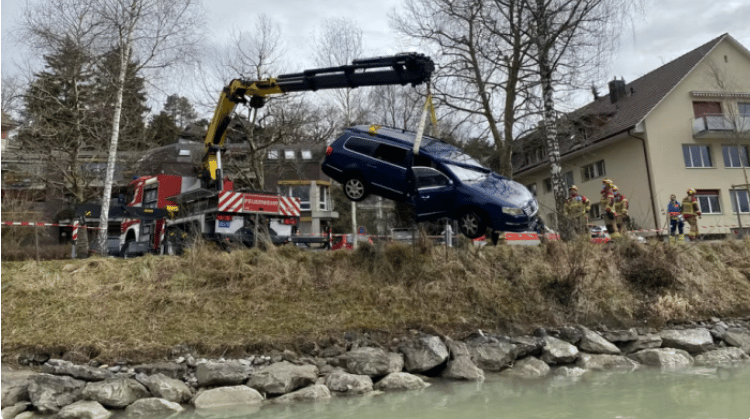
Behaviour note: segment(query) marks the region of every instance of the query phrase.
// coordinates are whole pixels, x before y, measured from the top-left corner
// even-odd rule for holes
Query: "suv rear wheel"
[[[367,188],[361,178],[357,177],[353,177],[345,182],[344,187],[344,192],[346,197],[351,201],[355,202],[364,200],[368,194]]]
[[[459,227],[462,234],[471,239],[477,238],[483,235],[486,229],[486,223],[482,217],[475,211],[466,211],[459,218]]]

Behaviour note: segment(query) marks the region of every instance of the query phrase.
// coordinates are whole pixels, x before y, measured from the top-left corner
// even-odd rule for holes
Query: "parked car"
[[[434,138],[424,136],[418,154],[412,153],[416,133],[385,127],[355,126],[348,129],[327,148],[322,167],[324,173],[343,185],[346,197],[353,201],[360,201],[373,194],[397,201],[414,204],[417,221],[429,221],[445,217],[458,220],[460,231],[469,238],[476,238],[485,234],[487,227],[497,231],[539,231],[542,225],[538,217],[538,203],[530,191],[522,185],[491,171],[456,147]]]

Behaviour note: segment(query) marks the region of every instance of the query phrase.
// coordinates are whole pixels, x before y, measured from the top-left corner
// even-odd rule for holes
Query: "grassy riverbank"
[[[44,262],[2,262],[2,349],[5,357],[30,348],[45,348],[59,355],[72,348],[102,359],[124,357],[143,359],[163,357],[174,345],[187,344],[207,355],[248,352],[271,345],[290,345],[342,336],[345,331],[370,331],[385,338],[415,328],[454,336],[473,329],[522,331],[541,325],[549,326],[573,323],[619,327],[638,325],[659,326],[669,321],[750,315],[750,240],[675,246],[662,243],[643,245],[630,242],[608,246],[580,242],[547,244],[542,246],[507,246],[461,249],[391,245],[381,250],[365,245],[355,251],[305,252],[289,246],[264,252],[252,249],[227,253],[201,246],[181,257],[147,257],[127,260],[99,258]]]

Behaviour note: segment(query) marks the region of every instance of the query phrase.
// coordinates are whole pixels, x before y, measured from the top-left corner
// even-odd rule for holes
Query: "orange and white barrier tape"
[[[100,229],[100,227],[93,227],[87,226],[77,225],[77,222],[71,225],[69,224],[49,223],[39,222],[2,222],[2,225],[17,226],[22,226],[45,227],[72,227],[77,228],[96,229]]]

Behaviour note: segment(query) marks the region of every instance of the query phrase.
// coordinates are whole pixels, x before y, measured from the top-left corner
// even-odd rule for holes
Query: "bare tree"
[[[548,156],[557,214],[562,214],[567,193],[562,173],[560,149],[558,141],[554,93],[554,82],[564,78],[571,82],[602,67],[616,46],[620,32],[629,15],[639,4],[639,0],[524,0],[523,8],[527,17],[526,31],[534,42],[534,49],[530,55],[535,61],[542,94],[542,129]]]
[[[97,0],[96,19],[107,30],[101,34],[106,45],[120,54],[119,73],[111,77],[116,90],[107,167],[103,190],[98,247],[102,253],[106,255],[108,214],[118,148],[120,121],[122,110],[122,101],[128,63],[135,61],[140,69],[160,69],[180,62],[191,55],[192,50],[197,43],[202,23],[196,0]]]
[[[513,139],[523,134],[517,122],[527,116],[526,93],[529,89],[531,69],[527,53],[531,44],[529,37],[524,31],[525,19],[521,0],[498,0],[489,2],[477,0],[407,0],[406,11],[392,16],[393,25],[403,34],[416,38],[435,49],[438,60],[438,69],[435,74],[435,94],[440,105],[444,105],[464,115],[463,123],[474,126],[474,136],[490,135],[495,145],[495,156],[490,162],[493,168],[508,176],[512,175],[511,160]],[[476,117],[481,119],[480,131],[476,127]]]
[[[324,26],[319,32],[313,36],[313,60],[316,65],[322,67],[334,67],[351,64],[353,60],[363,58],[364,50],[361,29],[349,19],[341,18],[327,19]],[[363,120],[364,109],[363,105],[364,89],[336,89],[322,93],[322,95],[331,97],[338,106],[341,118],[342,129]]]

